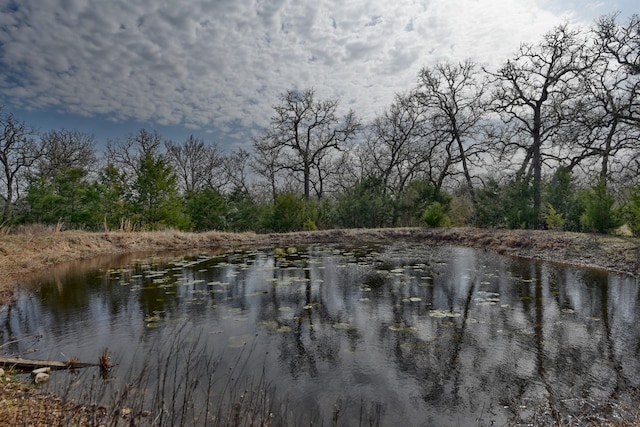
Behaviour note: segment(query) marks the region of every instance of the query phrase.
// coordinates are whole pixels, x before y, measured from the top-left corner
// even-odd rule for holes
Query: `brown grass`
[[[326,230],[279,234],[227,233],[218,232],[192,233],[173,231],[145,232],[110,232],[96,233],[77,231],[57,231],[51,228],[33,227],[0,237],[0,305],[6,304],[11,298],[15,285],[25,284],[34,273],[45,271],[48,267],[70,261],[88,259],[101,255],[150,251],[183,251],[255,245],[300,245],[316,243],[352,243],[360,241],[378,241],[401,240],[434,244],[447,244],[480,248],[486,250],[494,250],[501,254],[564,262],[569,264],[601,268],[635,275],[640,272],[638,249],[640,239],[620,237],[549,231],[505,230],[480,229],[463,227],[434,229],[415,228]]]
[[[596,267],[636,275],[640,272],[640,239],[548,231],[496,230],[465,228],[426,229],[420,228],[333,230],[281,234],[229,233],[212,232],[202,233],[187,233],[175,231],[149,232],[113,232],[93,233],[77,231],[61,231],[57,228],[34,227],[0,234],[0,306],[10,302],[15,287],[25,284],[34,274],[44,272],[51,266],[75,260],[88,260],[100,255],[145,252],[200,250],[256,245],[284,246],[320,243],[348,243],[395,240],[464,246],[496,251],[501,254],[561,262],[582,266]],[[67,402],[54,396],[40,393],[33,388],[11,379],[0,379],[0,425],[66,425],[71,418],[78,425],[93,425],[92,421],[105,415],[105,408],[92,408]],[[110,364],[108,349],[104,350],[101,361]],[[588,425],[617,425],[607,422],[595,422]]]

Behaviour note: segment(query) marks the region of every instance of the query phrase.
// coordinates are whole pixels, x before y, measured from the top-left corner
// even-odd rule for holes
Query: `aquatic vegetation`
[[[268,413],[280,418],[283,413],[298,417],[288,425],[309,425],[308,411],[315,408],[344,416],[344,425],[358,425],[363,418],[345,405],[352,389],[364,403],[387,397],[395,402],[380,412],[384,424],[433,418],[438,426],[451,422],[450,413],[461,413],[462,423],[475,424],[480,406],[506,401],[505,406],[493,406],[485,424],[509,425],[511,390],[504,384],[520,384],[527,396],[536,397],[542,382],[561,396],[567,390],[598,390],[609,386],[612,375],[632,375],[627,360],[624,369],[611,374],[610,361],[592,349],[605,348],[601,304],[593,303],[595,284],[577,285],[567,291],[556,278],[570,279],[569,274],[550,275],[556,267],[545,267],[539,274],[524,261],[508,263],[480,252],[443,247],[433,248],[418,244],[377,246],[375,251],[314,246],[288,251],[279,259],[271,250],[231,251],[223,256],[179,259],[172,263],[148,262],[99,274],[99,284],[84,279],[75,293],[64,293],[54,284],[31,301],[27,313],[43,311],[49,318],[64,322],[77,314],[59,299],[67,295],[82,316],[113,315],[101,327],[90,325],[90,332],[80,331],[83,339],[92,334],[115,348],[126,362],[115,361],[108,392],[95,401],[101,404],[142,367],[147,369],[145,383],[130,382],[116,413],[145,426],[162,419],[157,425],[205,425],[236,425],[233,416],[236,407],[250,410],[259,400],[285,396],[293,400],[288,408],[269,406]],[[272,383],[286,392],[271,395],[247,385],[257,378]],[[626,325],[629,310],[610,311],[611,324]],[[595,361],[589,375],[579,376],[582,360]],[[618,306],[624,299],[612,284],[610,296]],[[580,358],[566,358],[566,349],[586,355]],[[282,425],[281,419],[268,417],[266,425]],[[535,276],[536,289],[522,279]],[[66,337],[47,329],[47,333],[66,341]],[[179,327],[188,332],[177,338],[174,334]],[[410,404],[415,393],[426,398]],[[53,376],[48,386],[56,386],[60,381]],[[230,387],[238,392],[232,398],[226,393]],[[327,418],[313,421],[319,425],[327,425]],[[230,408],[230,416],[217,408]],[[542,379],[540,372],[554,373]],[[614,349],[626,347],[616,341]],[[250,408],[247,399],[256,399]]]
[[[413,326],[409,326],[403,323],[396,323],[398,324],[391,325],[387,328],[390,330],[396,332],[415,332],[419,329]]]
[[[340,322],[336,323],[335,323],[331,326],[335,329],[339,329],[346,330],[354,329],[354,326],[348,323]]]
[[[439,310],[429,310],[429,316],[435,318],[456,318],[462,316],[460,315],[462,314],[449,311]]]
[[[245,346],[254,339],[253,335],[248,334],[245,334],[241,335],[228,337],[228,347],[231,348],[240,348]]]

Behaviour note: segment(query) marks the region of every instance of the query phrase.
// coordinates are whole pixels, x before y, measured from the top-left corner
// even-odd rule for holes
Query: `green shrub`
[[[640,186],[636,186],[631,189],[629,197],[623,209],[622,215],[625,222],[629,227],[634,235],[636,236],[640,235]]]
[[[583,230],[589,232],[599,232],[604,233],[618,226],[619,225],[614,208],[614,199],[611,193],[609,193],[603,180],[599,180],[597,184],[590,189],[582,193],[585,208],[580,220]]]
[[[186,198],[187,211],[192,221],[195,231],[220,230],[225,230],[228,228],[227,223],[227,218],[229,209],[226,199],[215,188],[206,188],[189,193]]]
[[[241,190],[234,190],[227,198],[228,207],[227,214],[227,228],[232,231],[236,232],[247,231],[260,231],[263,218],[268,215],[264,206],[257,204],[248,192]]]
[[[392,225],[397,226],[420,226],[423,214],[426,208],[434,202],[440,202],[444,208],[448,208],[450,200],[450,196],[440,191],[432,184],[423,180],[414,180],[407,185],[402,192],[398,194],[394,201],[393,208],[394,206]]]
[[[464,192],[453,196],[449,204],[449,211],[448,215],[451,219],[452,224],[456,226],[461,226],[470,224],[474,222],[474,206],[467,192]]]
[[[502,189],[498,181],[490,177],[484,184],[484,186],[476,190],[477,207],[476,218],[477,225],[481,227],[504,227],[505,209],[500,199],[502,195]]]
[[[565,221],[562,213],[557,212],[554,207],[548,203],[546,212],[543,213],[543,218],[545,222],[548,229],[553,230],[562,230],[564,227]]]
[[[315,223],[312,219],[308,218],[303,224],[303,230],[308,231],[314,231],[318,229],[317,225]]]
[[[584,211],[584,207],[581,198],[577,196],[579,193],[570,170],[564,167],[559,167],[551,179],[551,180],[545,183],[543,191],[543,200],[547,206],[551,205],[557,214],[561,215],[564,222],[562,228],[569,231],[581,231],[581,223],[580,218]],[[546,222],[546,218],[543,213],[543,218]]]
[[[512,229],[523,229],[538,228],[540,222],[533,207],[533,187],[526,181],[514,181],[505,186],[502,203],[507,207],[506,218],[507,226]]]
[[[502,185],[493,179],[489,179],[483,188],[478,189],[476,192],[477,204],[477,222],[479,226],[500,227],[507,227],[512,229],[535,228],[539,226],[539,220],[536,216],[533,207],[533,196],[532,188],[527,181],[512,181]]]
[[[441,227],[450,225],[451,221],[449,217],[447,216],[445,207],[439,202],[434,202],[424,211],[423,216],[423,220],[426,225],[430,227]]]
[[[388,226],[392,224],[393,214],[393,201],[384,191],[384,187],[382,182],[379,178],[371,177],[364,180],[356,184],[339,197],[335,206],[335,221],[337,226],[355,228],[375,228]]]
[[[289,192],[277,196],[270,220],[268,224],[268,228],[276,232],[285,232],[302,230],[304,226],[306,218],[306,211],[305,202],[303,198],[295,193]]]

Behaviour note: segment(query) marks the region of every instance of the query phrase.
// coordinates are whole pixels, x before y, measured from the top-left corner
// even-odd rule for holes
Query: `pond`
[[[105,379],[92,367],[74,373],[56,372],[44,387],[67,397],[120,409],[124,415],[150,425],[197,425],[266,423],[296,425],[488,425],[532,421],[541,407],[569,412],[586,399],[605,400],[636,388],[640,382],[640,318],[638,283],[632,278],[601,271],[505,257],[475,249],[396,243],[352,247],[337,245],[239,250],[224,253],[170,254],[114,258],[64,266],[50,272],[32,292],[21,291],[15,304],[0,312],[2,342],[17,341],[2,348],[5,353],[21,353],[30,358],[92,362],[107,348],[115,365]]]

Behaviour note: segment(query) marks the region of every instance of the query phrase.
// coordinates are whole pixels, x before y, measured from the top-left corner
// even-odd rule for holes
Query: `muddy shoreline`
[[[46,273],[49,268],[66,262],[91,259],[102,255],[144,252],[204,250],[259,246],[287,246],[323,243],[353,243],[403,241],[472,247],[501,254],[613,271],[638,277],[640,273],[640,238],[560,232],[516,230],[496,230],[469,228],[428,229],[424,228],[388,229],[333,230],[279,234],[229,233],[212,232],[206,233],[184,233],[175,231],[126,233],[92,233],[75,231],[26,233],[0,236],[0,310],[10,302],[17,287],[24,286],[36,275]],[[37,426],[66,425],[72,419],[76,425],[98,425],[110,423],[110,417],[126,423],[125,419],[120,420],[119,408],[100,408],[68,401],[10,377],[0,378],[0,424]],[[635,410],[629,412],[627,403],[606,401],[597,403],[588,414],[583,414],[583,418],[592,421],[589,425],[640,425],[640,414]],[[541,424],[559,424],[547,408],[539,408]],[[623,419],[622,424],[610,423],[610,419]]]
[[[25,233],[0,237],[0,305],[5,305],[11,300],[15,287],[25,283],[35,274],[40,273],[57,264],[104,255],[153,251],[171,251],[225,248],[259,245],[279,246],[321,243],[349,243],[393,240],[472,247],[496,252],[500,254],[564,263],[571,265],[603,269],[636,276],[640,275],[640,238],[537,230],[502,230],[462,227],[433,229],[421,228],[369,229],[347,229],[271,234],[210,232],[204,233],[188,233],[173,231],[125,233],[120,232],[94,233],[76,231]]]

